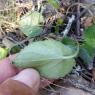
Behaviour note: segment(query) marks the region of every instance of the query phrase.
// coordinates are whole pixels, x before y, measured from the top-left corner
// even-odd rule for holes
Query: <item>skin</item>
[[[33,69],[29,69],[31,68],[27,69],[21,70],[12,65],[11,62],[14,58],[16,56],[11,56],[9,57],[4,59],[0,61],[0,84],[6,80],[10,78],[14,80],[16,80],[22,83],[23,83],[31,88],[33,89],[31,90],[33,90],[35,94],[37,94],[39,89],[40,83],[40,77],[39,73],[35,70]]]

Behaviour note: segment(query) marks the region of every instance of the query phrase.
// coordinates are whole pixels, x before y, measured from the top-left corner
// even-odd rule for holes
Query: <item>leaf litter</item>
[[[0,15],[0,48],[2,49],[0,54],[0,58],[3,58],[12,54],[18,53],[21,57],[20,58],[20,62],[24,63],[22,62],[23,57],[21,55],[23,55],[23,51],[27,53],[27,50],[24,49],[26,48],[30,48],[30,52],[32,47],[32,50],[33,54],[27,55],[25,59],[30,58],[36,59],[35,60],[38,65],[44,65],[41,67],[36,67],[35,63],[31,63],[35,65],[34,68],[38,70],[41,74],[43,76],[42,80],[45,76],[47,83],[47,85],[45,81],[46,86],[41,89],[41,95],[73,95],[70,93],[78,93],[85,95],[85,94],[89,95],[91,95],[89,94],[95,95],[95,42],[95,15],[95,2],[92,0],[91,4],[87,2],[89,1],[75,0],[25,0],[1,0],[0,3]],[[72,50],[76,50],[75,47],[79,48],[77,55],[73,57],[74,63],[73,62],[72,72],[70,68],[71,64],[67,69],[67,64],[64,64],[62,69],[58,68],[58,67],[62,66],[61,63],[63,64],[64,60],[61,60],[61,62],[56,62],[59,60],[53,60],[53,62],[48,59],[48,57],[52,56],[52,58],[56,58],[55,56],[59,57],[58,56],[60,55],[64,57],[68,57],[71,51],[66,52],[67,48],[63,46],[66,45]],[[55,74],[50,75],[49,76],[49,69],[56,70],[57,71],[53,73]],[[43,53],[39,53],[39,57],[38,55],[39,49],[40,48],[42,49]],[[45,57],[45,61],[40,63],[41,58],[42,58]],[[68,63],[71,63],[72,58],[68,58],[70,59],[65,59],[71,61]],[[47,79],[51,77],[50,76],[54,78],[55,79]],[[48,43],[48,40],[51,40],[51,43]],[[60,52],[57,55],[57,51],[62,51]],[[62,75],[66,72],[66,76]],[[47,53],[44,52],[48,50],[49,52]],[[61,44],[57,45],[57,42]],[[74,42],[78,42],[75,45]],[[37,47],[34,49],[33,51],[33,47]],[[21,67],[24,65],[24,64],[21,64]],[[71,73],[67,72],[70,70],[71,72]],[[20,65],[17,61],[18,66]],[[29,67],[31,66],[28,63]],[[87,94],[86,92],[91,93]],[[72,52],[73,56],[74,52]],[[24,67],[27,68],[27,66]],[[52,42],[54,41],[55,43]],[[47,64],[45,65],[42,64]],[[79,90],[76,89],[81,89]]]

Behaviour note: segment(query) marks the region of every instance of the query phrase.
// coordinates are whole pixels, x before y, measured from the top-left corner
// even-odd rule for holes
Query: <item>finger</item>
[[[11,55],[7,58],[9,58],[11,62],[14,60],[17,55],[18,54],[13,54],[15,55]],[[23,69],[22,68],[18,68],[18,72],[22,71]],[[12,65],[13,65],[14,64],[12,64]]]
[[[20,73],[11,79],[16,80],[23,83],[28,86],[31,87],[34,92],[37,93],[40,85],[40,78],[39,74],[36,70],[32,69],[26,69],[22,71]]]
[[[15,55],[10,55],[9,58],[11,62],[14,60],[17,55],[18,54],[13,54]]]
[[[16,75],[16,74],[18,71],[15,67],[10,64],[10,62],[9,58],[6,58],[0,61],[0,83],[4,81],[8,78],[13,76]]]

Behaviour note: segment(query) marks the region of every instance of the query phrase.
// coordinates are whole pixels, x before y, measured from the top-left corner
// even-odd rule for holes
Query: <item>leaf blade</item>
[[[48,74],[48,73],[44,68],[48,67],[46,66],[52,67],[50,66],[56,63],[57,65],[58,66],[54,69],[56,69],[60,72],[62,70],[57,68],[59,66],[60,69],[61,67],[58,65],[62,63],[63,64],[64,64],[64,60],[66,60],[73,59],[70,61],[74,60],[73,58],[76,56],[72,56],[76,53],[76,50],[74,51],[69,47],[65,45],[58,41],[50,39],[43,41],[35,42],[31,44],[23,50],[22,51],[21,53],[17,55],[17,56],[13,62],[13,64],[14,64],[19,67],[24,68],[36,68],[41,74],[42,75],[46,76],[48,78],[53,78],[57,77],[55,78],[59,77],[60,76],[61,77],[62,76],[61,72],[59,76],[58,75],[59,74],[55,74],[55,76]],[[72,62],[67,64],[68,66],[68,68],[72,68],[75,63],[76,62]],[[64,70],[63,71],[63,75],[65,75],[64,72]],[[68,69],[67,72],[68,70],[67,74],[70,70]],[[64,65],[63,69],[65,69],[65,67]],[[44,75],[44,74],[45,72],[45,74],[46,75]]]
[[[40,27],[40,23],[44,22],[44,18],[43,17],[40,13],[35,11],[35,12],[30,13],[32,12],[30,12],[23,16],[20,21],[19,23],[21,31],[27,36],[29,36],[33,37],[37,36],[42,33],[43,30],[41,26]]]

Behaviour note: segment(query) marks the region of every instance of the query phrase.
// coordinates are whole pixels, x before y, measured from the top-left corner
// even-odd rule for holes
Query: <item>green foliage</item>
[[[61,41],[65,44],[70,46],[71,47],[75,48],[75,47],[79,48],[79,46],[78,42],[68,37],[64,37],[63,41]]]
[[[69,45],[65,45],[60,42],[55,40],[50,39],[48,40],[36,42],[33,43],[24,48],[17,56],[14,60],[13,63],[14,64],[18,67],[25,68],[32,68],[30,67],[37,69],[40,73],[43,76],[47,78],[55,79],[58,78],[63,77],[71,71],[73,66],[75,65],[75,62],[74,57],[76,57],[78,52],[75,48],[70,47]]]
[[[89,55],[88,51],[84,48],[81,48],[80,51],[79,57],[80,55],[80,57],[84,62],[88,67],[90,63],[91,64],[93,62],[93,58]]]
[[[83,44],[80,48],[81,48],[80,51],[80,55],[79,55],[83,60],[86,64],[91,64],[93,62],[93,58],[95,54],[94,49],[95,51],[95,25],[93,25],[89,27],[85,30],[84,35],[84,40],[85,40]]]
[[[85,41],[84,44],[84,48],[86,48],[90,56],[93,56],[93,51],[95,48],[95,25],[93,25],[89,27],[85,30],[84,37]]]
[[[31,12],[33,13],[29,12],[21,18],[20,23],[19,21],[20,27],[20,28],[25,35],[28,36],[34,37],[40,35],[38,34],[42,33],[42,29],[43,30],[41,26],[40,27],[40,22],[41,24],[44,20],[44,19],[41,13],[34,11],[36,12]]]
[[[59,60],[61,61],[54,59],[56,60],[51,63],[43,65],[38,67],[37,69],[41,74],[43,76],[50,79],[57,79],[61,77],[63,77],[69,73],[70,73],[73,67],[74,67],[76,63],[74,59],[72,58],[73,59],[63,60]]]
[[[56,22],[57,27],[58,26],[63,24],[63,19],[62,18],[58,18]]]
[[[57,0],[48,0],[48,1],[53,7],[58,9],[60,6],[59,1]]]
[[[0,60],[6,57],[8,53],[8,49],[2,48],[0,46]]]
[[[55,28],[55,32],[58,33],[59,31],[59,27],[60,29],[59,25],[60,27],[63,23],[64,22],[62,18],[58,18],[56,22],[54,23],[56,24]]]
[[[10,49],[10,53],[13,54],[15,54],[19,52],[20,52],[21,48],[19,47],[21,46],[15,45]]]

